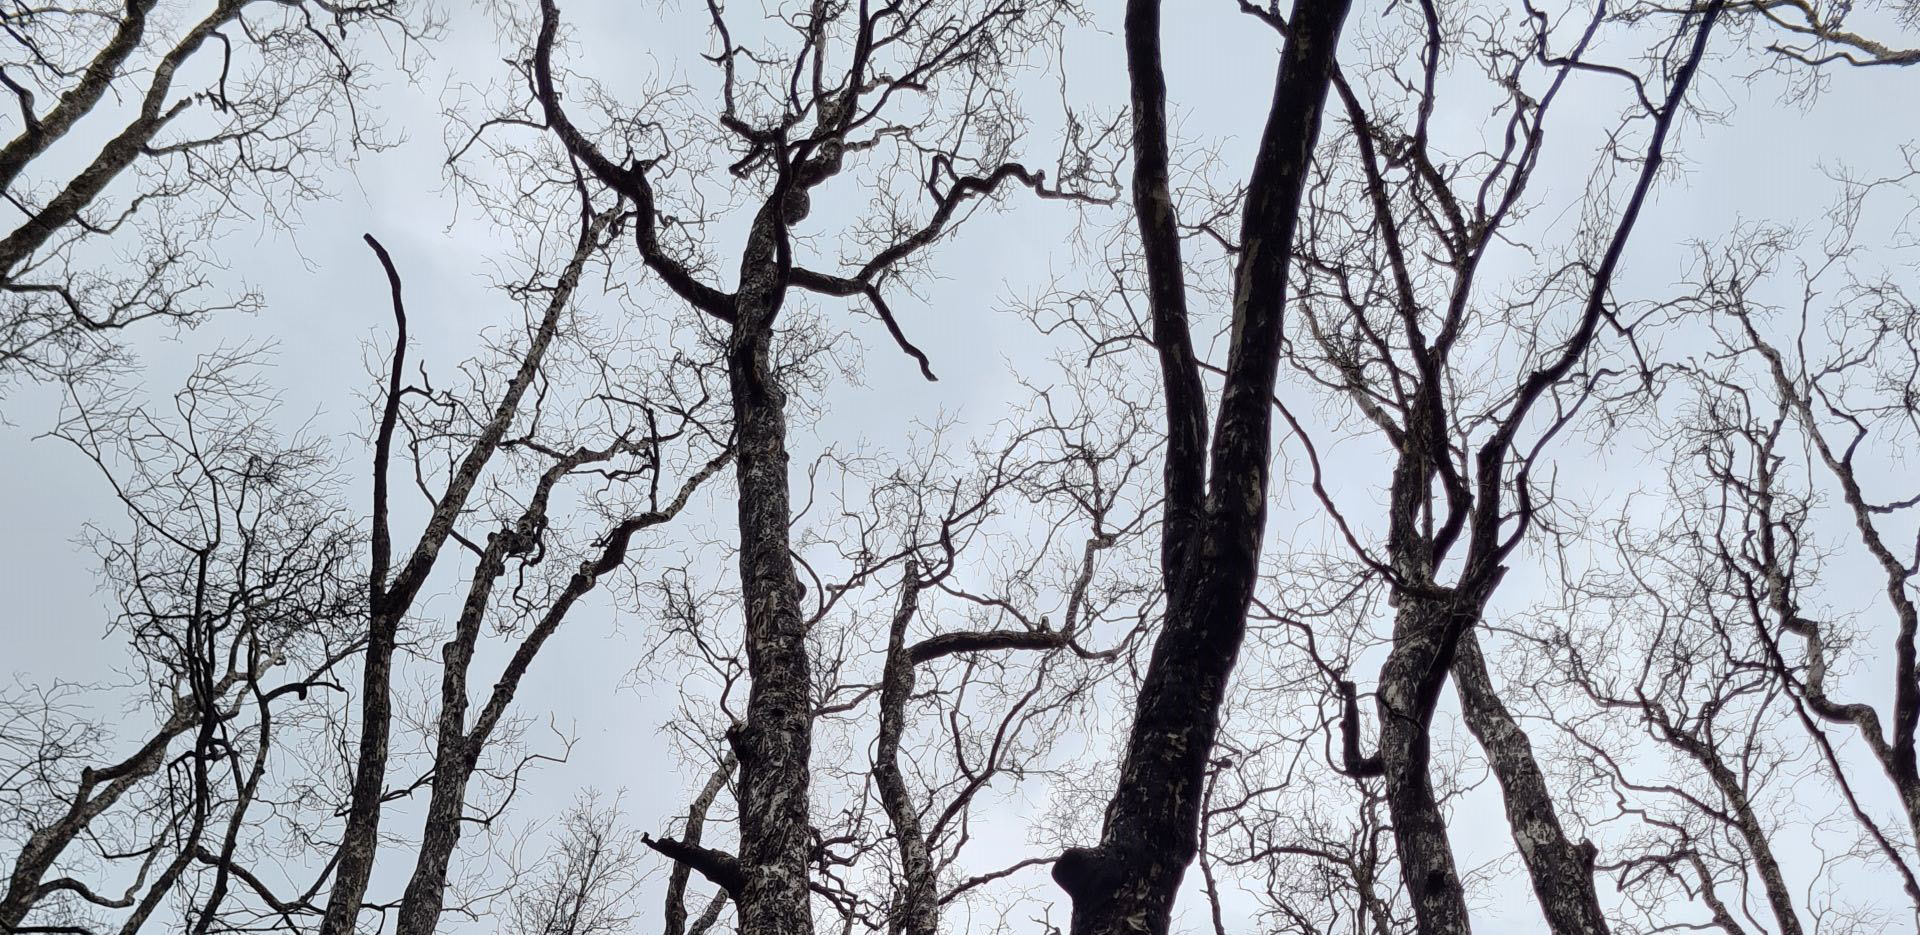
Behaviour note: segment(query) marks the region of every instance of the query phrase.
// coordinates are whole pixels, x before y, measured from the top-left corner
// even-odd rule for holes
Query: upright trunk
[[[1225,382],[1210,451],[1203,451],[1205,413],[1191,352],[1175,213],[1167,171],[1165,84],[1159,59],[1159,0],[1131,0],[1126,16],[1127,46],[1135,109],[1135,201],[1149,268],[1149,296],[1168,410],[1167,483],[1162,555],[1168,607],[1139,693],[1131,733],[1098,847],[1068,849],[1052,873],[1073,902],[1073,935],[1168,931],[1179,883],[1197,851],[1204,774],[1257,576],[1271,453],[1271,396],[1276,376],[1294,227],[1318,132],[1334,54],[1350,0],[1301,0],[1295,7],[1266,125],[1248,185]]]
[[[486,549],[473,575],[453,639],[442,647],[443,668],[431,795],[414,871],[402,896],[396,926],[396,935],[432,935],[443,907],[447,868],[461,836],[461,821],[465,811],[465,793],[478,752],[467,733],[468,673],[494,583],[504,572],[515,538],[497,531],[488,537]]]
[[[915,684],[915,663],[906,642],[907,629],[915,612],[919,586],[917,565],[910,561],[906,567],[900,600],[891,624],[879,705],[880,721],[876,746],[874,776],[883,805],[893,829],[903,880],[895,896],[888,928],[889,935],[936,935],[938,924],[938,904],[933,863],[919,817],[897,758],[905,728],[906,708]]]
[[[1466,935],[1470,928],[1465,896],[1451,851],[1445,820],[1433,790],[1430,774],[1430,725],[1439,691],[1445,680],[1448,659],[1459,636],[1461,610],[1453,599],[1420,597],[1402,594],[1394,628],[1393,648],[1383,666],[1378,687],[1379,755],[1387,788],[1387,800],[1403,881],[1410,895],[1419,935]]]
[[[779,212],[784,199],[778,189],[756,217],[744,256],[727,364],[735,428],[740,567],[750,685],[745,722],[729,733],[740,764],[740,865],[744,878],[737,897],[740,935],[810,935],[812,926],[807,874],[811,732],[810,669],[798,582],[789,546],[790,512],[784,395],[771,362],[773,327],[785,290],[785,233]]]
[[[375,437],[371,553],[368,590],[369,638],[363,673],[359,747],[347,813],[331,888],[318,935],[349,935],[354,930],[376,860],[390,738],[392,663],[400,625],[434,566],[480,478],[520,409],[521,401],[537,375],[587,263],[615,216],[604,214],[591,218],[583,229],[514,374],[474,440],[468,445],[412,550],[396,571],[393,566],[387,475],[400,406],[407,334],[401,280],[388,251],[370,234],[364,237],[379,258],[387,275],[396,322],[396,341],[380,425]]]
[[[1506,815],[1517,849],[1527,867],[1550,931],[1556,935],[1609,935],[1610,930],[1598,901],[1593,874],[1595,851],[1590,843],[1570,843],[1560,824],[1546,780],[1536,762],[1528,738],[1496,693],[1473,627],[1468,627],[1461,635],[1451,671],[1468,727],[1481,745],[1500,784]]]
[[[391,712],[390,687],[399,613],[383,609],[378,601],[370,619],[369,646],[363,668],[359,746],[343,836],[339,847],[334,880],[318,935],[351,935],[370,880],[377,849],[386,767],[389,755]]]

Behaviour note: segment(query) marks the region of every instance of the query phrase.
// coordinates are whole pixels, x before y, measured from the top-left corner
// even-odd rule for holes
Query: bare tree
[[[586,205],[563,268],[552,280],[538,272],[510,289],[531,311],[526,340],[499,348],[500,362],[476,371],[471,396],[404,384],[406,319],[397,266],[370,237],[389,278],[399,335],[374,442],[374,499],[370,582],[371,632],[363,676],[358,762],[322,930],[348,931],[362,908],[377,847],[382,803],[393,795],[388,790],[392,666],[400,631],[450,540],[474,557],[462,604],[441,652],[440,697],[433,719],[431,792],[409,882],[396,907],[401,932],[432,933],[445,904],[449,863],[469,819],[469,786],[538,653],[585,596],[625,564],[636,536],[675,517],[696,489],[733,456],[726,444],[714,445],[703,367],[670,364],[662,374],[627,370],[571,318],[585,268],[632,217],[618,201],[602,211]],[[391,553],[389,471],[401,431],[430,511],[419,539],[397,569]],[[472,660],[485,623],[512,637],[507,661],[475,713],[468,713]],[[582,541],[553,514],[554,498],[569,484],[586,488],[585,510],[601,527]],[[487,372],[511,374],[496,393],[485,389]],[[483,537],[460,528],[484,510],[477,523],[491,527]],[[554,571],[548,561],[562,556],[573,560]],[[570,403],[564,388],[573,383],[580,395]],[[434,476],[445,478],[437,491],[427,485]]]
[[[639,833],[627,828],[617,803],[604,803],[597,795],[586,794],[563,816],[553,844],[541,858],[531,881],[515,888],[510,895],[503,930],[531,935],[620,935],[633,929],[638,916],[637,897],[644,875],[645,850]]]
[[[5,12],[0,79],[16,106],[15,127],[0,154],[0,190],[16,215],[0,238],[0,377],[54,378],[85,373],[118,357],[113,333],[147,319],[192,325],[218,309],[259,307],[256,293],[230,297],[209,270],[216,266],[214,242],[234,219],[263,211],[278,216],[320,190],[323,168],[338,155],[385,145],[368,97],[372,85],[357,51],[362,33],[375,33],[401,48],[433,28],[395,0],[283,3],[221,0],[207,8],[158,0],[79,0],[17,7]],[[130,258],[124,265],[100,260],[103,251],[117,249]]]
[[[8,836],[20,838],[0,904],[0,925],[11,931],[41,931],[36,918],[78,908],[83,932],[102,924],[133,933],[157,912],[175,913],[197,934],[222,924],[233,891],[261,886],[236,862],[259,846],[259,828],[277,823],[281,806],[263,783],[275,749],[328,719],[334,708],[321,697],[342,691],[340,669],[362,646],[354,624],[364,612],[355,583],[360,536],[335,498],[331,462],[312,440],[280,441],[267,421],[272,404],[254,355],[240,351],[206,357],[163,413],[126,394],[75,389],[68,416],[56,432],[101,469],[128,515],[128,530],[96,529],[90,534],[121,610],[113,625],[133,648],[142,700],[157,722],[122,756],[107,751],[129,741],[82,721],[43,726],[32,745],[11,746],[22,758],[7,765],[15,795]],[[27,711],[53,712],[68,695],[56,690]],[[177,889],[205,869],[207,878],[192,890]]]
[[[674,296],[717,324],[724,336],[736,458],[741,593],[749,686],[745,717],[727,733],[739,764],[739,852],[717,877],[730,883],[742,933],[811,931],[809,829],[812,673],[800,582],[792,555],[786,406],[775,331],[792,292],[861,299],[882,319],[896,343],[933,376],[929,359],[903,337],[883,290],[982,200],[1016,185],[1046,196],[1062,193],[1008,154],[1016,109],[1001,79],[1075,11],[1066,3],[893,3],[878,7],[814,3],[750,28],[709,5],[722,97],[710,113],[726,135],[713,143],[734,178],[750,186],[752,208],[732,290],[715,282],[697,258],[702,222],[680,221],[664,207],[659,189],[694,162],[677,150],[692,141],[660,136],[666,120],[687,123],[667,96],[650,106],[615,101],[585,81],[570,82],[586,109],[565,103],[555,52],[560,30],[559,9],[546,1],[525,61],[531,99],[510,121],[544,126],[597,181],[633,205],[635,244],[643,264]],[[878,211],[846,230],[851,258],[831,272],[803,254],[793,234],[808,218],[815,193],[861,179],[881,191]],[[585,124],[587,110],[600,111],[601,129]]]
[[[1166,416],[1161,570],[1167,610],[1137,697],[1133,724],[1098,846],[1068,849],[1056,863],[1052,875],[1072,899],[1074,935],[1169,930],[1175,891],[1197,852],[1204,774],[1259,569],[1271,454],[1272,392],[1277,374],[1295,224],[1309,173],[1340,31],[1349,9],[1345,1],[1303,2],[1292,13],[1268,117],[1248,184],[1233,290],[1231,339],[1220,402],[1209,444],[1207,406],[1189,324],[1177,216],[1169,179],[1166,86],[1160,59],[1160,4],[1155,0],[1133,0],[1126,9],[1126,40],[1133,109],[1133,200],[1143,248],[1153,343],[1159,358]]]

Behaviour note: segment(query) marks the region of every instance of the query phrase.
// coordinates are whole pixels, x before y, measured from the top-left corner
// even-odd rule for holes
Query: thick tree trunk
[[[1547,783],[1534,757],[1529,739],[1499,697],[1492,682],[1473,626],[1462,632],[1451,670],[1468,726],[1481,745],[1500,784],[1507,818],[1516,845],[1527,868],[1550,930],[1555,935],[1609,935],[1610,930],[1598,901],[1593,874],[1595,851],[1591,844],[1569,842],[1559,821]]]
[[[740,571],[746,620],[746,648],[751,681],[745,722],[729,733],[740,764],[740,865],[744,878],[737,897],[740,935],[809,935],[813,930],[808,887],[809,802],[811,735],[810,666],[798,581],[790,550],[790,508],[784,396],[770,357],[773,325],[784,294],[784,232],[779,214],[784,200],[778,190],[757,215],[745,252],[727,366],[735,425]]]
[[[1271,454],[1271,397],[1277,368],[1294,226],[1315,143],[1347,0],[1303,0],[1296,6],[1246,199],[1227,371],[1211,451],[1211,482],[1200,502],[1205,414],[1191,353],[1175,221],[1167,168],[1164,85],[1159,58],[1159,0],[1131,0],[1125,21],[1135,112],[1135,196],[1150,273],[1150,292],[1169,418],[1163,560],[1168,606],[1141,689],[1118,783],[1098,847],[1068,849],[1052,873],[1073,901],[1073,935],[1169,931],[1175,894],[1197,851],[1204,774],[1257,576]]]
[[[1403,881],[1409,894],[1419,935],[1466,935],[1470,930],[1466,900],[1451,850],[1445,819],[1430,783],[1430,723],[1461,622],[1453,600],[1420,598],[1402,594],[1395,624],[1393,647],[1382,669],[1378,689],[1379,755],[1387,787],[1387,800]]]

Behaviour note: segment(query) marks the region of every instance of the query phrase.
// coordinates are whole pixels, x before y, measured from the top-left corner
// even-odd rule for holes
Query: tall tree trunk
[[[888,930],[891,935],[937,935],[939,906],[933,863],[916,807],[899,764],[900,745],[905,731],[906,707],[915,685],[915,662],[906,641],[907,629],[915,613],[920,585],[917,563],[907,562],[899,602],[891,623],[879,705],[880,722],[875,754],[874,779],[893,830],[903,880],[895,895]]]
[[[1430,725],[1439,692],[1446,679],[1448,659],[1463,627],[1457,617],[1464,612],[1451,598],[1426,598],[1402,594],[1394,629],[1393,647],[1383,666],[1378,687],[1379,755],[1387,787],[1387,799],[1403,881],[1408,891],[1420,935],[1467,935],[1470,927],[1465,896],[1451,850],[1444,817],[1433,790],[1430,773]]]
[[[1350,0],[1301,0],[1295,8],[1261,145],[1249,180],[1226,377],[1210,453],[1203,451],[1205,412],[1192,354],[1168,165],[1158,0],[1130,0],[1126,16],[1127,48],[1135,111],[1134,195],[1149,271],[1149,291],[1168,410],[1167,494],[1162,555],[1168,605],[1140,692],[1119,779],[1097,848],[1070,848],[1055,864],[1053,876],[1073,900],[1073,935],[1169,931],[1175,894],[1197,851],[1204,774],[1257,576],[1271,454],[1271,399],[1277,368],[1294,226],[1318,133],[1335,50]],[[1211,482],[1201,495],[1202,464],[1211,456]]]
[[[756,217],[744,254],[727,367],[735,426],[740,572],[746,621],[746,648],[751,681],[745,722],[729,733],[740,764],[740,865],[744,878],[737,897],[740,935],[809,935],[813,930],[808,887],[809,803],[811,735],[810,668],[798,581],[790,549],[790,506],[784,394],[772,364],[773,325],[783,299],[788,265],[783,218],[784,191],[778,188]]]
[[[388,470],[401,401],[407,333],[400,275],[387,250],[370,234],[364,237],[385,268],[396,322],[396,340],[380,424],[375,436],[371,554],[368,589],[369,637],[362,681],[360,737],[353,782],[332,885],[318,935],[351,935],[368,888],[377,850],[390,738],[392,662],[401,623],[433,568],[480,478],[520,410],[521,401],[539,371],[586,265],[615,216],[603,213],[584,224],[572,254],[543,309],[542,317],[501,397],[462,456],[404,564],[394,570],[389,509]]]

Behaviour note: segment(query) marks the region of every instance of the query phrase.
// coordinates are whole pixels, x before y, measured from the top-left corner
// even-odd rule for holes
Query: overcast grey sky
[[[368,362],[391,344],[385,284],[360,235],[371,231],[388,245],[405,279],[416,358],[445,374],[475,349],[479,331],[516,325],[516,308],[489,285],[504,242],[477,211],[461,208],[443,173],[448,128],[441,108],[460,83],[498,79],[502,53],[492,20],[478,4],[448,0],[448,29],[416,76],[386,71],[378,116],[407,141],[328,177],[332,199],[303,207],[294,230],[246,225],[221,241],[230,277],[261,289],[267,303],[258,315],[226,315],[177,338],[148,330],[133,337],[151,391],[174,388],[194,355],[220,345],[268,342],[278,348],[269,379],[282,393],[281,421],[333,440],[363,503]],[[1780,77],[1744,78],[1752,59],[1710,64],[1695,100],[1727,115],[1722,124],[1686,123],[1676,172],[1664,179],[1628,256],[1619,291],[1647,298],[1669,293],[1690,265],[1686,241],[1721,238],[1741,220],[1815,221],[1836,193],[1819,170],[1847,164],[1873,175],[1894,169],[1914,130],[1913,72],[1833,70],[1831,87],[1808,106],[1783,104]],[[1042,366],[1030,324],[1011,308],[1058,278],[1079,275],[1068,243],[1080,217],[1071,207],[1015,197],[1005,213],[984,212],[941,248],[921,298],[895,298],[902,327],[930,356],[941,381],[926,384],[875,321],[852,320],[865,349],[863,382],[832,387],[823,419],[796,432],[794,464],[803,465],[822,447],[898,443],[905,426],[947,414],[982,432],[1024,398],[1016,377]],[[41,436],[57,415],[59,394],[46,386],[20,386],[5,398],[0,454],[0,607],[7,607],[0,670],[32,682],[106,680],[125,657],[106,627],[108,596],[97,591],[96,560],[74,540],[86,522],[117,523],[120,517],[101,478],[73,451]],[[519,813],[527,818],[554,814],[584,788],[620,790],[636,826],[654,830],[683,807],[695,779],[674,763],[658,732],[675,702],[662,683],[635,682],[631,669],[652,638],[650,619],[601,601],[572,618],[541,656],[516,706],[523,712],[552,712],[580,738],[567,763],[541,769]],[[1243,173],[1269,99],[1276,39],[1221,0],[1182,0],[1166,17],[1170,96],[1182,139],[1219,144],[1225,177]],[[571,66],[620,89],[642,87],[662,74],[707,82],[701,10],[654,4],[574,0],[562,6],[581,38]],[[1098,3],[1090,26],[1071,35],[1067,57],[1068,93],[1078,104],[1117,108],[1126,90],[1116,3]],[[1659,482],[1660,461],[1641,445],[1587,453],[1567,462],[1561,481],[1608,496]],[[1463,802],[1454,840],[1466,868],[1512,851],[1490,782]],[[1537,230],[1570,232],[1593,150],[1587,148],[1546,171]],[[1508,871],[1475,917],[1481,931],[1498,935],[1539,930],[1522,875]],[[1372,506],[1381,477],[1375,451],[1361,443],[1327,450],[1336,499]],[[1576,82],[1553,130],[1593,136],[1619,111],[1613,87]],[[1026,806],[1008,802],[981,863],[1022,856],[1027,821],[1045,810],[1044,795],[1028,789]],[[1310,495],[1296,477],[1276,493],[1275,534],[1320,536]],[[1058,89],[1049,75],[1034,75],[1030,104],[1039,128],[1027,143],[1039,163],[1050,157]],[[1444,132],[1478,136],[1498,129],[1454,112]],[[694,521],[724,534],[727,505],[704,503]],[[1500,603],[1515,611],[1542,592],[1515,582]],[[1205,905],[1189,897],[1176,927],[1199,930]],[[1355,29],[1380,13],[1376,3],[1355,11]],[[1857,677],[1873,680],[1880,669],[1862,657]],[[455,580],[436,582],[441,610]],[[1044,886],[1044,869],[1025,881]]]

